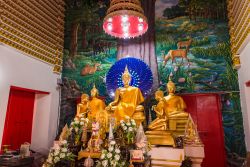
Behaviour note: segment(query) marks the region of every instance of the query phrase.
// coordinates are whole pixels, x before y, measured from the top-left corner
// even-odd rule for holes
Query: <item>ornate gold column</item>
[[[65,5],[64,0],[44,0],[40,1],[34,0],[0,0],[0,42],[10,46],[29,55],[54,66],[53,72],[60,73],[62,68],[62,60],[64,37],[64,7]]]
[[[227,8],[228,8],[229,28],[230,38],[231,44],[231,48],[233,65],[235,69],[239,69],[240,67],[240,56],[239,56],[241,49],[242,51],[243,44],[248,37],[249,39],[250,25],[250,0],[228,0],[228,4]]]

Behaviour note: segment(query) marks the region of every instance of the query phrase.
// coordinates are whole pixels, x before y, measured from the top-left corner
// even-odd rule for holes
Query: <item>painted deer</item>
[[[192,42],[192,39],[187,40],[189,41],[181,41],[177,43],[177,45],[178,49],[185,48],[186,48],[186,49],[188,52]]]
[[[170,58],[171,59],[173,64],[174,60],[176,62],[175,58],[176,59],[178,57],[182,58],[182,63],[184,58],[185,59],[188,61],[189,61],[188,57],[187,56],[187,50],[185,49],[179,49],[175,50],[169,50],[168,54],[163,56],[164,67]]]
[[[86,66],[85,65],[81,71],[81,75],[84,76],[88,75],[93,74],[97,71],[98,67],[102,64],[96,63],[95,62],[94,66],[90,66],[88,63]]]

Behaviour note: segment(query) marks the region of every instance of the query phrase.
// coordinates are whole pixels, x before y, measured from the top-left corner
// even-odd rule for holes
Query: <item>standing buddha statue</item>
[[[115,93],[115,97],[114,101],[109,104],[106,108],[106,110],[112,113],[114,113],[114,117],[116,118],[116,123],[119,123],[120,121],[125,119],[125,116],[128,116],[136,121],[137,126],[138,125],[145,119],[144,112],[144,108],[141,104],[144,100],[144,98],[142,94],[140,89],[136,87],[130,86],[131,78],[131,76],[127,67],[126,65],[123,75],[122,73],[122,79],[124,86],[117,89]]]
[[[105,110],[105,105],[104,101],[98,98],[99,93],[98,89],[96,89],[95,85],[94,85],[91,91],[91,98],[92,98],[89,103],[90,112],[89,110],[88,115],[88,119],[91,120],[95,117],[96,117],[97,113],[98,113]]]
[[[106,111],[105,110],[106,105],[105,105],[104,101],[98,98],[99,93],[98,89],[94,85],[91,91],[91,98],[92,98],[89,103],[90,111],[88,113],[89,127],[89,129],[91,124],[94,119],[100,124],[100,136],[103,140],[105,138],[106,132],[108,128],[108,115]]]

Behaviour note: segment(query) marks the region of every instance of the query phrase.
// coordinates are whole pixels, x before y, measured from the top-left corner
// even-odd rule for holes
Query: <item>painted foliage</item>
[[[226,14],[226,0],[217,1],[211,0],[158,0],[156,3],[156,52],[158,59],[158,66],[161,85],[165,85],[169,76],[172,76],[177,86],[179,93],[186,92],[225,92],[222,96],[222,106],[223,124],[225,136],[225,145],[228,155],[228,161],[231,161],[233,156],[245,156],[245,147],[243,126],[238,84],[237,71],[232,68],[228,26]]]
[[[102,97],[107,96],[106,91],[105,82],[106,74],[108,70],[116,60],[116,49],[117,41],[113,38],[105,34],[102,28],[102,21],[105,15],[107,8],[109,5],[109,1],[101,0],[66,0],[65,34],[64,53],[64,60],[62,76],[63,82],[61,100],[61,106],[60,129],[74,117],[76,110],[76,105],[77,97],[78,99],[83,91],[89,95],[94,83],[99,90]]]
[[[244,156],[245,152],[244,135],[242,121],[242,115],[240,105],[237,72],[232,69],[229,37],[226,12],[226,4],[225,0],[156,0],[155,7],[155,27],[154,27],[156,39],[155,46],[155,51],[157,58],[157,64],[156,73],[159,74],[160,86],[163,90],[170,74],[178,88],[178,93],[193,92],[227,92],[222,96],[223,112],[222,110],[226,148],[229,156],[233,156],[235,152],[238,156]],[[106,83],[106,75],[111,66],[116,62],[118,56],[117,45],[117,40],[105,34],[102,28],[102,21],[109,4],[109,0],[66,0],[65,36],[64,53],[63,81],[61,101],[61,109],[60,126],[62,127],[74,117],[76,109],[76,99],[84,92],[89,94],[94,83],[99,90],[101,95],[107,102],[111,100],[108,97],[105,85]]]

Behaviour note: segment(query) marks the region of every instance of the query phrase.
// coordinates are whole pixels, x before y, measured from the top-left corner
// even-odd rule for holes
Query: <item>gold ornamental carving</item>
[[[47,0],[40,1],[32,0],[19,1],[7,0],[1,0],[0,7],[0,42],[10,46],[27,54],[49,64],[54,66],[53,72],[60,73],[62,68],[63,42],[64,42],[64,16],[65,8],[64,10],[65,2],[62,0],[53,1]]]
[[[232,58],[233,66],[236,70],[240,68],[240,60],[239,55],[240,49],[245,41],[249,35],[250,29],[250,1],[248,0],[241,0],[243,1],[235,0],[228,0],[228,7],[227,5],[228,11],[229,25],[230,31],[229,29],[230,35],[231,46]]]

